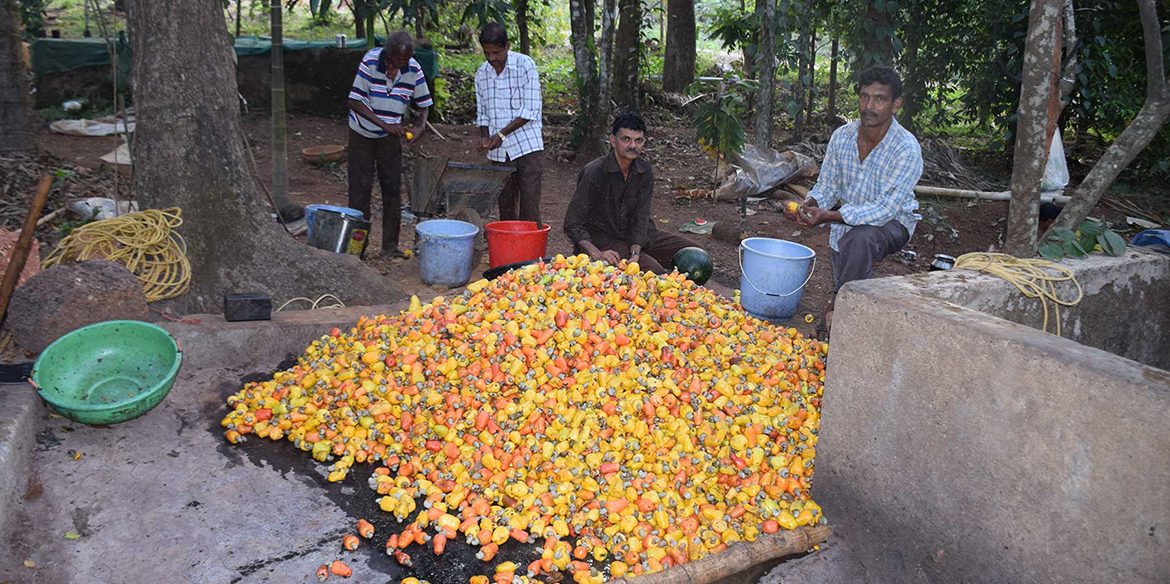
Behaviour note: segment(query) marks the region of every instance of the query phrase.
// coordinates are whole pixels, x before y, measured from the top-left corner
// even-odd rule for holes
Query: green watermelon
[[[713,273],[713,265],[711,257],[707,251],[698,247],[686,247],[676,253],[672,261],[673,268],[684,274],[691,280],[700,285],[705,284]]]

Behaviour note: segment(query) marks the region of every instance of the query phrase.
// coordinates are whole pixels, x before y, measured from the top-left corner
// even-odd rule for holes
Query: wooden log
[[[802,199],[807,198],[810,189],[807,188],[800,185],[792,184],[787,184],[783,186],[787,190],[798,196]]]
[[[25,265],[31,248],[37,223],[52,186],[52,178],[45,173],[40,182],[37,191],[17,241],[13,248],[3,280],[0,284],[0,321],[3,321],[10,299]]]
[[[919,195],[930,196],[938,196],[997,201],[1011,201],[1011,191],[992,192],[957,189],[919,185],[914,187],[914,192]],[[1041,192],[1040,197],[1041,202],[1051,202],[1063,205],[1071,201],[1071,197],[1062,195],[1057,192]]]
[[[832,530],[826,525],[805,527],[769,535],[761,535],[755,542],[739,542],[718,553],[652,574],[644,574],[631,579],[625,577],[609,580],[609,584],[706,584],[729,577],[760,563],[806,552],[828,539]]]

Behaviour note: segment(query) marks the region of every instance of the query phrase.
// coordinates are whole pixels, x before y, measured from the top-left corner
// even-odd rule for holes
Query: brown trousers
[[[909,234],[906,228],[897,221],[892,220],[882,226],[862,225],[853,227],[838,240],[839,251],[832,251],[831,256],[834,279],[834,295],[846,282],[871,278],[874,265],[888,255],[899,251],[909,241]]]
[[[542,221],[540,206],[542,191],[542,183],[544,151],[535,151],[504,163],[493,164],[514,165],[517,169],[504,184],[499,199],[500,220]]]
[[[362,211],[366,219],[372,221],[371,208],[371,195],[374,176],[376,171],[381,191],[383,207],[382,226],[382,249],[387,252],[397,250],[401,225],[401,180],[402,168],[401,143],[399,137],[368,138],[350,129],[348,143],[348,207]]]
[[[672,269],[674,255],[683,248],[690,247],[702,247],[687,238],[677,234],[656,229],[652,229],[648,243],[643,249],[639,264],[642,269],[658,274],[669,273]],[[613,238],[606,234],[600,233],[591,236],[591,242],[601,251],[611,250],[615,251],[624,259],[628,259],[630,255],[630,243]],[[574,244],[575,253],[583,253],[581,249]]]

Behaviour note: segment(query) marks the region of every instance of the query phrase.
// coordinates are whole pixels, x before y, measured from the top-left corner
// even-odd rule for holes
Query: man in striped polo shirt
[[[368,51],[362,59],[349,95],[348,182],[348,206],[363,212],[367,218],[371,218],[371,193],[375,169],[381,187],[383,206],[382,229],[382,254],[388,257],[403,257],[398,245],[401,221],[401,137],[406,137],[409,144],[418,141],[424,132],[429,109],[433,102],[421,67],[413,57],[413,41],[408,33],[399,30],[388,37],[384,47]],[[404,116],[412,99],[419,109],[417,125],[409,128],[404,122]]]
[[[477,119],[481,138],[480,151],[486,151],[490,162],[513,165],[518,169],[504,185],[499,201],[500,220],[540,221],[540,205],[543,168],[542,101],[540,81],[534,62],[528,55],[510,51],[506,30],[499,23],[489,23],[482,30],[478,38],[487,61],[476,71],[475,80]]]

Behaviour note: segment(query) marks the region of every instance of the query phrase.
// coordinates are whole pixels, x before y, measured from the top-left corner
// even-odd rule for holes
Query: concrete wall
[[[944,300],[940,296],[977,302],[988,297],[985,279],[956,273],[854,282],[844,288],[837,302],[818,451],[816,495],[830,521],[864,541],[861,551],[870,574],[889,574],[889,581],[960,582],[1169,582],[1170,570],[1170,373]],[[1141,273],[1150,256],[1131,252],[1122,258],[1075,263],[1099,294],[1144,289],[1137,297],[1153,298],[1152,282],[1106,282],[1088,274],[1097,270],[1126,276]],[[1147,321],[1126,321],[1141,310],[1112,303],[1116,328],[1132,330]]]
[[[1170,370],[1170,256],[1134,247],[1121,260],[1097,253],[1084,260],[1064,262],[1074,271],[1083,291],[1083,299],[1073,307],[1060,307],[1061,336],[1147,365]],[[1038,329],[1043,329],[1043,313],[1039,300],[1024,297],[1015,286],[995,276],[962,270],[942,274],[922,274],[908,279],[918,293]],[[1076,286],[1069,281],[1057,285],[1058,298],[1076,299]],[[1056,316],[1050,303],[1049,332],[1054,331]]]

